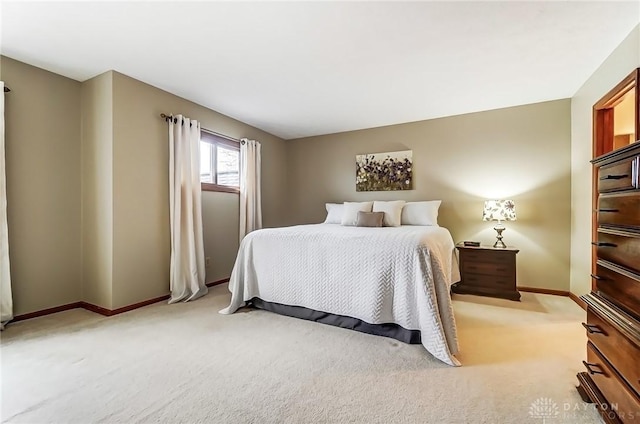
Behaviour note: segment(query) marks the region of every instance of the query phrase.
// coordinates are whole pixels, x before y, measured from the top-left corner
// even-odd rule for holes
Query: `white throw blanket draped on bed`
[[[458,350],[457,335],[449,291],[451,283],[459,280],[459,273],[454,253],[454,245],[449,231],[441,227],[406,226],[391,228],[348,227],[330,224],[319,224],[260,230],[250,233],[243,239],[229,283],[232,296],[231,304],[219,313],[231,314],[252,298],[257,297],[265,301],[304,307],[333,314],[353,317],[372,324],[396,323],[406,329],[421,331],[422,344],[435,357],[450,365],[460,365],[454,355]]]

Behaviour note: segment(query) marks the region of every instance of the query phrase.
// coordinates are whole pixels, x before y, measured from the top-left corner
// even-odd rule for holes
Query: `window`
[[[203,191],[217,191],[239,193],[239,160],[240,148],[239,143],[207,132],[202,131],[200,145],[200,179]]]

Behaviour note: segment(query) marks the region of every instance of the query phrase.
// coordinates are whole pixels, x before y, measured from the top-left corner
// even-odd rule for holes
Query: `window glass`
[[[240,147],[239,142],[207,132],[201,132],[200,151],[200,178],[202,190],[209,191],[215,191],[239,193],[239,159]]]
[[[239,186],[239,151],[237,150],[218,145],[217,148],[217,161],[216,165],[217,179],[217,184],[229,186]]]
[[[212,144],[202,141],[200,143],[200,168],[201,182],[213,183],[212,164]]]

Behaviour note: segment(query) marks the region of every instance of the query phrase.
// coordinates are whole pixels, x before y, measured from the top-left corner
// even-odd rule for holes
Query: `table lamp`
[[[497,231],[497,240],[493,246],[495,248],[506,248],[506,246],[502,240],[503,238],[502,233],[505,229],[505,228],[501,221],[512,221],[516,220],[515,203],[511,200],[488,200],[484,202],[483,221],[498,221],[497,225],[493,228]]]

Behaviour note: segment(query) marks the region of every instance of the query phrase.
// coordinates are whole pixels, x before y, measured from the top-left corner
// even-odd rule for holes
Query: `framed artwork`
[[[356,156],[356,191],[381,191],[404,190],[412,190],[412,150],[380,153],[363,154]]]

